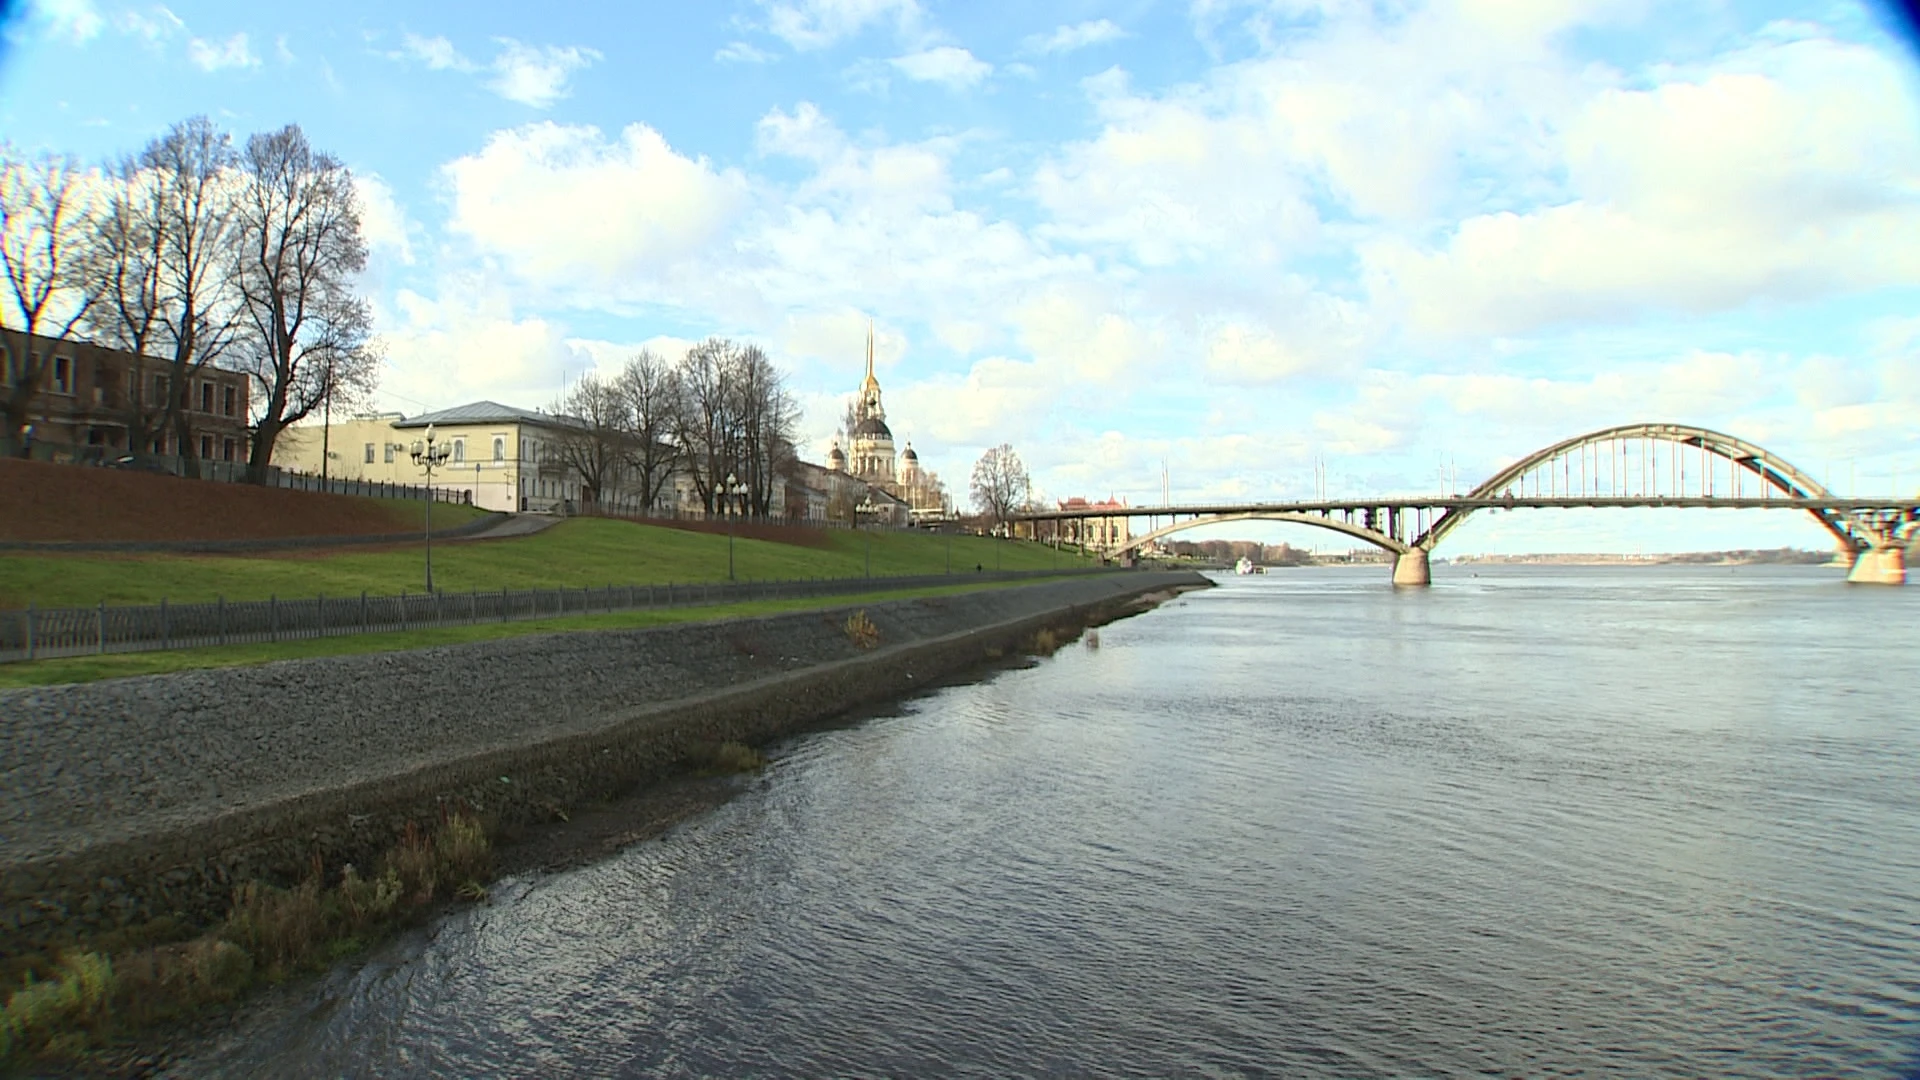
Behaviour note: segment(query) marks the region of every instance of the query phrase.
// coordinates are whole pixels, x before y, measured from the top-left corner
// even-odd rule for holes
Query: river
[[[1542,1076],[1915,1076],[1920,1046],[1920,588],[1847,587],[1827,568],[1438,567],[1433,589],[1394,592],[1375,566],[1230,577],[1045,658],[787,742],[732,801],[589,868],[497,884],[490,900],[402,940],[178,1069],[204,1076]]]

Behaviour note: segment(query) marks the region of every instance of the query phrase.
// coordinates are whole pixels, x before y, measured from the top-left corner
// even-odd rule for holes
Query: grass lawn
[[[0,553],[0,608],[61,607],[211,600],[222,595],[231,600],[317,595],[393,594],[423,589],[423,552],[419,544],[373,549],[218,555],[117,555]],[[727,578],[729,540],[725,536],[611,520],[582,518],[565,521],[543,532],[520,538],[434,545],[434,585],[445,592],[714,581]],[[863,576],[870,565],[873,576],[932,573],[951,571],[1068,569],[1090,565],[1090,560],[1031,542],[919,533],[830,530],[823,548],[740,538],[734,541],[735,575],[753,579]]]
[[[882,590],[854,595],[746,602],[734,604],[558,617],[507,623],[491,623],[224,647],[75,657],[0,665],[0,689],[97,681],[102,679],[206,668],[247,666],[285,659],[353,654],[490,640],[535,633],[632,628],[870,603],[909,598],[944,595],[1005,586],[1001,583],[971,583],[906,590]]]

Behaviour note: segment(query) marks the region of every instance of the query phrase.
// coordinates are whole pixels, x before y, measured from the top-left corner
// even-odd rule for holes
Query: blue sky
[[[957,490],[984,446],[1013,442],[1045,493],[1158,500],[1163,459],[1177,499],[1303,497],[1324,459],[1334,494],[1429,492],[1444,461],[1467,483],[1527,451],[1578,431],[1638,420],[1688,421],[1754,439],[1846,490],[1920,489],[1920,85],[1912,50],[1866,5],[1618,0],[1213,0],[1058,4],[900,0],[756,0],[703,4],[248,4],[38,0],[12,26],[0,79],[0,136],[98,160],[134,150],[173,121],[204,111],[240,136],[296,121],[359,174],[375,256],[366,281],[389,357],[380,402],[409,413],[481,398],[543,406],[584,369],[717,333],[761,342],[786,366],[808,407],[807,444],[819,458],[860,371],[867,318],[876,320],[890,421]],[[1787,514],[1505,514],[1464,528],[1448,545],[1465,552],[1824,545],[1823,532]],[[1272,537],[1344,547],[1332,537],[1282,529]]]

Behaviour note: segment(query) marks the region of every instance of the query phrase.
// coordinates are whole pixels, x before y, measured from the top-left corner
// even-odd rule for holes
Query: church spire
[[[868,381],[875,381],[874,370],[874,326],[873,321],[870,317],[867,345],[867,359],[866,376]]]

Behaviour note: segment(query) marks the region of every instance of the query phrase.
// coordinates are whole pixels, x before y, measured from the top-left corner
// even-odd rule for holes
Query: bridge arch
[[[1133,538],[1112,553],[1117,556],[1129,554],[1166,536],[1198,527],[1239,521],[1258,520],[1302,524],[1332,530],[1374,545],[1396,555],[1405,554],[1411,549],[1409,545],[1382,532],[1328,516],[1290,512],[1246,512],[1199,516],[1185,521],[1178,521]]]
[[[1676,424],[1641,423],[1606,428],[1570,438],[1530,453],[1480,484],[1467,497],[1479,499],[1499,499],[1511,486],[1541,467],[1597,444],[1633,440],[1668,442],[1676,446],[1696,448],[1747,471],[1786,497],[1806,499],[1832,499],[1832,493],[1810,475],[1761,447],[1731,435],[1699,427]],[[1472,508],[1452,508],[1441,515],[1412,545],[1430,551],[1473,512]],[[1847,519],[1833,510],[1809,509],[1809,513],[1850,550],[1860,550],[1864,542],[1850,529]]]

